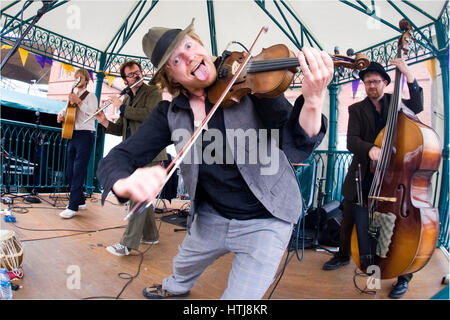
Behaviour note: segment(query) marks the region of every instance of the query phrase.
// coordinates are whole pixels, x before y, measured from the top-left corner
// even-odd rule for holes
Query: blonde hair
[[[169,93],[175,98],[177,96],[182,92],[187,95],[187,90],[178,83],[173,83],[172,80],[168,74],[167,69],[167,61],[162,67],[160,71],[156,76],[154,82],[159,86],[162,88],[166,88]],[[198,34],[197,34],[192,30],[186,34],[203,46],[203,44]]]
[[[80,69],[82,68],[76,70],[75,75],[78,73],[82,73],[81,74],[86,80],[88,83],[90,80],[90,75],[88,71],[84,69]]]

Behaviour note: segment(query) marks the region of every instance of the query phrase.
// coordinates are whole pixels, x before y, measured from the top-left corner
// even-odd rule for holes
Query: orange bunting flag
[[[29,52],[27,50],[20,48],[18,48],[19,53],[22,63],[23,66],[25,66],[26,61],[28,57]]]
[[[112,84],[115,78],[115,76],[109,73],[106,73],[105,71],[105,75],[107,79],[109,87],[111,87]]]
[[[432,59],[424,61],[424,63],[429,72],[432,79],[434,82],[436,75],[436,58],[435,58],[433,59]]]
[[[62,66],[65,71],[69,76],[71,72],[75,72],[75,68],[71,65],[65,64],[66,63],[61,63]]]

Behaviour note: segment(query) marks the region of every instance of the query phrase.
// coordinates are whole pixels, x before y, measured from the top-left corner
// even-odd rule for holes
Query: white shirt
[[[91,117],[96,111],[98,106],[98,102],[97,98],[95,94],[91,92],[89,93],[82,102],[82,103],[78,108],[76,115],[75,121],[74,130],[87,130],[94,131],[96,130],[95,123],[96,118],[94,117],[85,123],[84,122],[87,118]],[[80,96],[87,90],[85,89],[80,92],[76,95]]]

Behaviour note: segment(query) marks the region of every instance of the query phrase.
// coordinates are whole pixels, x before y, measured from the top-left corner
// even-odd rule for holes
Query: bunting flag
[[[22,63],[23,66],[25,66],[26,61],[28,57],[29,52],[27,50],[20,48],[18,48],[18,50]]]
[[[93,72],[92,71],[88,71],[89,75],[91,80],[94,81],[93,76]]]
[[[352,82],[352,86],[353,100],[355,99],[358,88],[359,87],[360,79],[357,79]]]
[[[1,49],[10,49],[13,47],[10,45],[5,44],[3,45],[2,45]]]
[[[109,73],[106,73],[105,71],[105,75],[107,79],[109,87],[110,85],[110,88],[115,78],[115,76]]]
[[[75,72],[75,68],[73,66],[63,63],[61,63],[61,64],[63,68],[69,76],[70,72]]]
[[[424,63],[429,72],[432,79],[432,81],[434,81],[436,77],[436,58],[432,59],[424,61]]]
[[[42,68],[44,68],[46,63],[50,65],[52,65],[53,60],[47,57],[45,57],[35,54],[36,61],[40,64]]]

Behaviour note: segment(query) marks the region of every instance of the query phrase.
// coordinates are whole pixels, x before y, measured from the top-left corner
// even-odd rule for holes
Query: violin
[[[299,62],[295,54],[291,51],[283,44],[277,44],[267,48],[263,49],[260,54],[250,58],[247,65],[236,80],[221,104],[222,107],[227,107],[239,102],[242,97],[247,94],[253,94],[259,98],[272,98],[278,96],[288,89],[293,79],[294,75],[298,72]],[[247,56],[247,52],[233,52],[225,51],[220,60],[217,67],[217,80],[208,90],[208,99],[213,103],[215,103],[242,63]],[[355,58],[337,54],[331,55],[335,68],[364,69],[369,66],[369,61],[363,53],[357,53]]]

